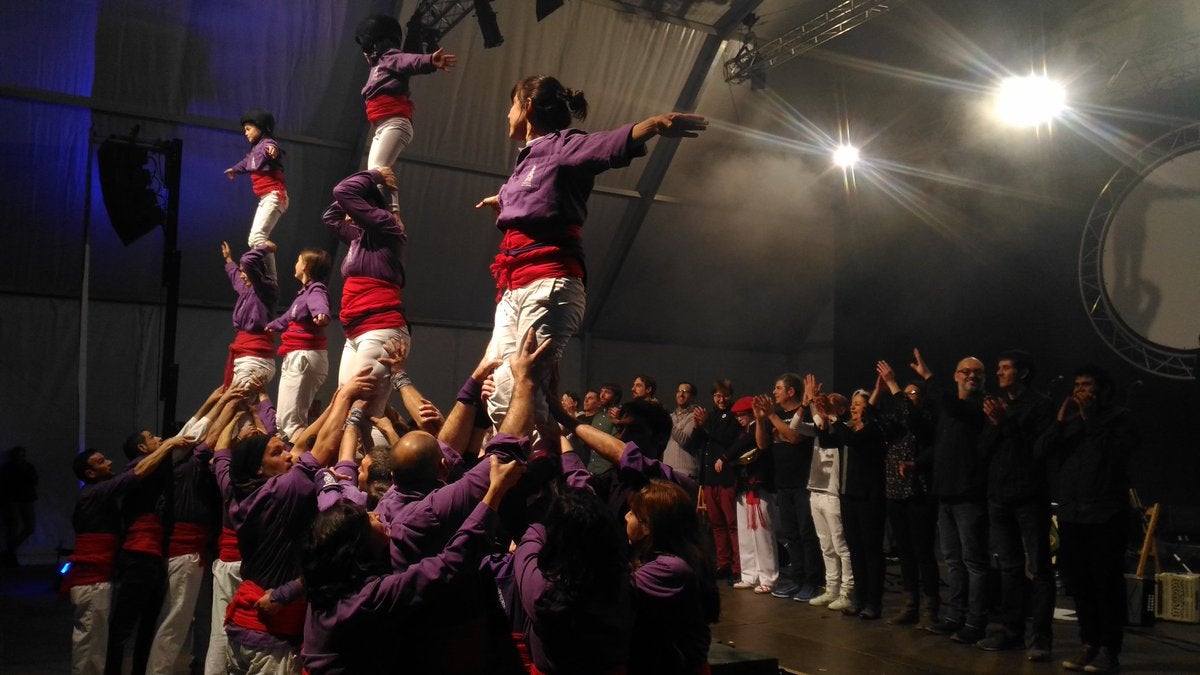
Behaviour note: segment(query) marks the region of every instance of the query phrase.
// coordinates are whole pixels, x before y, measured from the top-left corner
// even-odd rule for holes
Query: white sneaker
[[[755,584],[741,580],[739,580],[732,585],[732,588],[737,589],[745,589],[754,588]]]
[[[813,606],[823,606],[828,605],[838,599],[840,595],[826,591],[820,595],[809,600],[809,604]]]
[[[851,606],[849,599],[845,596],[840,596],[835,600],[834,600],[827,605],[827,609],[838,611],[845,609]]]

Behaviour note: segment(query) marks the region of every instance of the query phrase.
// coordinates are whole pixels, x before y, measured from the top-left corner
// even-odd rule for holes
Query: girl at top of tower
[[[412,120],[414,108],[410,98],[409,77],[413,75],[429,74],[437,70],[448,71],[456,65],[457,57],[439,48],[431,54],[403,52],[401,48],[403,32],[396,18],[384,15],[372,15],[361,22],[356,31],[356,38],[370,67],[369,76],[361,92],[365,103],[367,119],[373,126],[373,136],[367,163],[368,167],[391,167],[413,138]],[[384,189],[394,213],[399,213],[398,194],[395,189]]]

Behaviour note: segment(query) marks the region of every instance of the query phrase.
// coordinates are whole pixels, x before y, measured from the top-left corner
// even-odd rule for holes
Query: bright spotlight
[[[1066,94],[1062,86],[1044,76],[1031,75],[1024,77],[1011,77],[1002,82],[996,96],[996,114],[1000,120],[1008,124],[1021,127],[1036,126],[1049,122],[1061,112],[1065,105]]]
[[[838,147],[833,154],[833,161],[836,166],[844,169],[853,167],[859,161],[859,150],[851,145],[844,145]]]

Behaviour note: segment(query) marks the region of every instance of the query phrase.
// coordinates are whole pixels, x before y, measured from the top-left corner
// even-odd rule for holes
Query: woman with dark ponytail
[[[627,166],[633,158],[645,155],[645,143],[656,135],[672,138],[696,137],[708,124],[702,116],[679,113],[660,114],[613,130],[589,133],[568,127],[573,119],[584,120],[589,109],[582,91],[566,88],[553,76],[535,75],[516,82],[511,93],[511,107],[507,115],[509,139],[523,142],[513,173],[497,194],[481,200],[475,208],[490,207],[496,214],[496,225],[504,234],[492,268],[499,292],[490,356],[505,362],[495,373],[496,391],[488,401],[489,415],[497,426],[507,411],[513,381],[506,362],[527,330],[534,327],[539,343],[550,339],[553,363],[558,362],[568,340],[582,321],[585,304],[585,267],[581,233],[595,176],[610,168]],[[545,398],[539,395],[535,416],[538,421],[549,420]]]

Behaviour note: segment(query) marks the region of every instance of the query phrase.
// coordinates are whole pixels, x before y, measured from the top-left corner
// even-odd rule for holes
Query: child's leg
[[[274,191],[261,197],[253,219],[248,240],[249,247],[255,247],[263,245],[270,237],[281,216],[286,212],[288,203],[287,194]],[[270,275],[278,281],[278,275],[276,270],[274,253],[268,253],[266,257]]]
[[[298,350],[287,353],[284,358],[280,368],[280,383],[276,400],[278,425],[290,438],[294,438],[306,426],[308,411],[316,392],[324,382],[328,373],[328,358],[325,350]]]
[[[368,156],[368,169],[384,166],[392,168],[399,156],[411,142],[413,137],[413,129],[411,121],[404,117],[392,117],[377,124]],[[385,186],[380,186],[380,190],[390,200],[394,214],[399,212],[398,192],[391,190]]]

